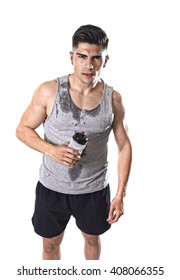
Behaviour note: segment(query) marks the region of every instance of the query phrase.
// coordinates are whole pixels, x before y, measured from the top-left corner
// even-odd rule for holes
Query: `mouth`
[[[87,77],[91,77],[90,78],[94,76],[94,74],[92,73],[83,73],[81,74]]]

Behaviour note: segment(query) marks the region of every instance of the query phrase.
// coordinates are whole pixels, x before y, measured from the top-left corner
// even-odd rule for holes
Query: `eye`
[[[98,61],[102,60],[102,57],[100,56],[94,56],[93,59]]]
[[[80,54],[78,54],[78,57],[83,59],[86,58],[86,55]]]

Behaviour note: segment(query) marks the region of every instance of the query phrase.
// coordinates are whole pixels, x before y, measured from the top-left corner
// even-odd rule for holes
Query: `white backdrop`
[[[102,267],[113,266],[165,266],[165,275],[159,279],[179,279],[178,264],[178,255],[180,248],[179,216],[180,212],[179,201],[180,188],[179,167],[180,148],[179,123],[180,65],[180,49],[179,30],[180,22],[178,1],[154,0],[98,1],[92,0],[87,2],[82,0],[73,1],[43,0],[8,0],[0,2],[0,62],[1,80],[0,84],[1,100],[0,106],[1,134],[1,202],[0,206],[1,224],[1,255],[3,259],[3,273],[16,279],[16,270],[23,265],[32,266],[36,265],[52,266],[52,262],[41,262],[41,253],[42,249],[41,238],[34,233],[31,223],[31,218],[33,211],[35,186],[38,179],[39,166],[41,162],[41,154],[29,149],[15,138],[15,131],[23,112],[28,104],[35,89],[40,83],[71,72],[72,68],[69,59],[72,33],[81,25],[90,23],[102,27],[107,33],[110,39],[109,50],[110,59],[102,75],[108,84],[113,85],[115,89],[121,92],[126,110],[126,119],[133,148],[133,160],[132,167],[125,204],[125,213],[118,223],[113,225],[111,230],[102,236],[102,253],[101,260],[92,263]],[[65,263],[81,265],[83,261],[83,240],[72,218],[68,226],[62,247],[62,255]],[[113,196],[117,187],[116,160],[118,155],[112,134],[109,145],[110,181]],[[109,275],[107,279],[114,279],[115,275]],[[38,131],[42,136],[42,128]],[[146,275],[141,278],[146,279]]]

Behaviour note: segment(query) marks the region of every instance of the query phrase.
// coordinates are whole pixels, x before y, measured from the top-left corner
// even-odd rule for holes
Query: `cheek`
[[[96,69],[97,69],[101,70],[103,66],[103,62],[101,61],[97,62],[95,65]]]
[[[97,71],[101,71],[103,67],[104,67],[102,63],[98,64],[96,66]]]
[[[82,71],[82,66],[78,63],[77,65],[77,63],[73,65],[74,69],[74,73],[75,71],[77,73]]]
[[[74,65],[73,63],[74,67],[74,68],[79,69],[83,67],[83,61],[74,61]]]

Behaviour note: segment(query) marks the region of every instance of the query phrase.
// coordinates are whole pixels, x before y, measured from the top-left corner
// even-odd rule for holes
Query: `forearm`
[[[22,142],[29,147],[37,151],[45,154],[48,155],[50,150],[52,146],[52,145],[41,138],[35,130],[29,127],[25,126],[20,126],[20,124],[17,128],[16,133],[16,137]]]
[[[117,165],[118,171],[118,188],[116,196],[120,198],[121,199],[125,196],[127,185],[131,167],[132,153],[132,149],[130,141],[128,139],[121,149],[119,149],[118,160],[118,167]]]
[[[118,187],[117,192],[115,196],[111,202],[110,209],[108,217],[107,222],[111,224],[117,222],[119,218],[123,215],[124,211],[124,203],[123,199],[125,195],[126,191],[127,184],[130,172],[131,164],[132,150],[131,145],[129,140],[125,140],[127,141],[122,145],[124,146],[119,147],[118,164]]]

